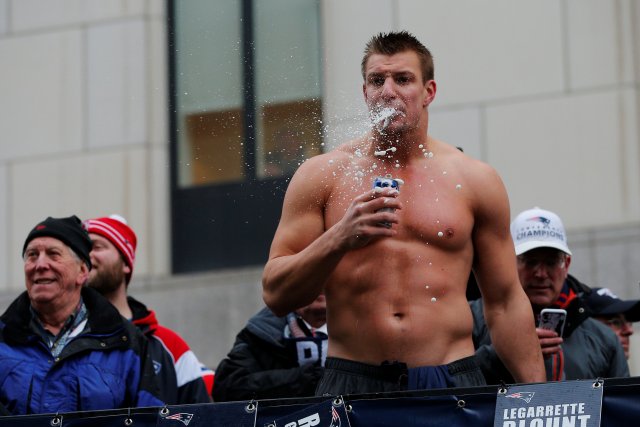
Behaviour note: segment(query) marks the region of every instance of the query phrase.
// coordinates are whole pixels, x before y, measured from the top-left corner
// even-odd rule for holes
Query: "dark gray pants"
[[[355,394],[396,391],[417,390],[443,388],[482,386],[486,384],[483,374],[477,364],[474,355],[445,365],[408,368],[405,363],[397,362],[385,362],[378,366],[337,358],[327,357],[323,375],[316,389],[316,396],[334,396],[344,394]]]

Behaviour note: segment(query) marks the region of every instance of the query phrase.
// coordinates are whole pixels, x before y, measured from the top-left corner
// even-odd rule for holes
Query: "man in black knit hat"
[[[12,415],[82,411],[144,406],[160,406],[164,403],[157,396],[157,386],[144,339],[132,324],[126,321],[110,303],[95,291],[84,286],[91,268],[90,256],[91,240],[76,215],[64,218],[48,218],[36,225],[27,236],[22,251],[24,262],[26,290],[14,301],[0,318],[0,389],[0,402]]]

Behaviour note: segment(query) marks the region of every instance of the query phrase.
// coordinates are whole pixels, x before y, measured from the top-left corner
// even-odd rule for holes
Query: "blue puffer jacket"
[[[20,295],[0,318],[0,402],[12,414],[16,415],[110,409],[141,406],[162,406],[163,402],[157,398],[158,391],[145,340],[133,325],[120,316],[117,310],[93,289],[83,288],[82,297],[88,311],[88,329],[68,342],[59,357],[54,358],[45,343],[29,326],[31,317],[29,299],[26,292]]]

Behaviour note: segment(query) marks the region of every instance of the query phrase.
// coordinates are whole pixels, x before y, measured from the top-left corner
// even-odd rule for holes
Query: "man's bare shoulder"
[[[471,157],[465,154],[461,153],[462,158],[465,163],[465,169],[468,177],[471,183],[475,184],[475,188],[478,190],[478,194],[483,194],[490,190],[497,190],[502,191],[503,187],[503,183],[498,173],[494,167],[485,162]]]
[[[442,164],[442,168],[455,176],[462,188],[468,190],[463,192],[476,213],[483,212],[494,207],[508,205],[508,199],[503,182],[496,169],[484,161],[471,157],[452,145],[437,140],[432,142],[434,152],[434,160],[438,157]]]
[[[302,175],[306,179],[319,179],[330,178],[334,176],[336,171],[348,167],[355,153],[361,145],[359,141],[355,140],[345,143],[325,153],[317,155],[306,160],[300,167],[296,173]]]
[[[298,212],[305,206],[310,209],[316,206],[323,206],[331,193],[334,187],[336,180],[340,178],[340,172],[347,169],[350,161],[348,152],[341,147],[339,147],[328,152],[311,157],[302,163],[293,176],[287,190],[285,198],[285,207],[291,205],[296,207]]]
[[[481,160],[471,157],[456,147],[447,143],[437,140],[431,140],[437,151],[439,156],[441,156],[445,159],[446,163],[452,166],[470,180],[470,183],[477,183],[480,187],[490,182],[500,178],[496,170],[489,164]]]

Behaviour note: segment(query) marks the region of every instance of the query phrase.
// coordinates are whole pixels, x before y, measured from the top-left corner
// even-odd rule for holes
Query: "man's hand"
[[[544,358],[547,358],[554,354],[559,352],[561,349],[560,345],[562,344],[563,340],[556,332],[548,329],[536,328],[536,331],[539,339],[542,352]]]
[[[341,244],[341,249],[348,250],[358,249],[365,246],[375,239],[393,236],[398,232],[393,229],[392,224],[398,224],[398,216],[396,212],[380,211],[380,209],[389,208],[396,210],[402,208],[401,204],[397,197],[399,193],[396,189],[385,188],[381,191],[373,189],[358,196],[351,203],[342,219],[335,226],[335,236]],[[389,223],[391,227],[386,227],[382,223]]]

